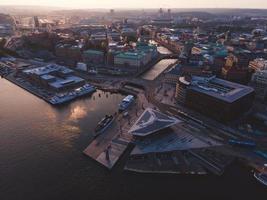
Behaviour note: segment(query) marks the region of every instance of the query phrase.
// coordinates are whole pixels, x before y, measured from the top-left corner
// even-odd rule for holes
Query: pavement
[[[128,117],[123,117],[123,114],[118,114],[112,127],[108,128],[105,132],[94,139],[84,151],[83,150],[84,154],[90,157],[109,169],[112,169],[118,161],[125,151],[132,140],[132,135],[129,134],[128,131],[134,123],[138,117],[142,114],[144,109],[151,106],[146,99],[144,93],[141,93],[136,100],[134,105],[133,105],[127,110],[129,114]]]

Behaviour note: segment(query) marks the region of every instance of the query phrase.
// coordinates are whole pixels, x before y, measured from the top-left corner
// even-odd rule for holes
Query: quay
[[[58,105],[69,102],[77,98],[82,96],[91,94],[97,90],[93,87],[87,88],[84,86],[81,87],[85,90],[77,92],[76,91],[76,95],[62,97],[56,101],[51,100],[51,96],[46,93],[45,89],[40,89],[28,82],[18,78],[15,78],[13,74],[12,73],[4,77],[7,80],[18,86],[23,89],[36,96],[40,98],[50,104],[54,105]]]
[[[116,115],[115,120],[112,126],[110,127],[104,132],[93,140],[89,145],[83,152],[87,156],[91,158],[110,170],[114,167],[129,146],[132,142],[132,135],[128,133],[129,130],[136,120],[143,112],[144,107],[150,106],[147,101],[144,94],[139,94],[135,100],[135,104],[130,107],[127,111],[129,113],[127,117],[124,117],[122,113]]]
[[[7,76],[4,77],[4,78],[12,83],[25,90],[38,97],[49,103],[50,103],[48,99],[41,95],[37,92],[35,90],[31,89],[25,85],[16,80],[13,76],[9,75]]]

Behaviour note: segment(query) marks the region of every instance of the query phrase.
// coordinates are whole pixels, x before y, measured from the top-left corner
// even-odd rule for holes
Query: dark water
[[[55,199],[59,200],[90,199],[187,199],[267,199],[267,190],[255,181],[245,168],[237,166],[229,169],[223,177],[208,176],[201,176],[197,177],[191,176],[165,175],[142,175],[123,172],[122,168],[125,158],[111,173],[81,153],[90,142],[92,131],[97,121],[105,114],[115,112],[117,105],[124,96],[118,95],[105,94],[99,91],[91,97],[84,98],[59,108],[54,108],[45,102],[23,90],[3,79],[0,79],[0,200],[24,200]],[[100,92],[101,97],[97,96]]]

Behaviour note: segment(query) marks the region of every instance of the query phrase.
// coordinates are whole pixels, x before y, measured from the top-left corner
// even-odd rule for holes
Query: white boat
[[[121,112],[126,110],[134,101],[134,96],[133,95],[129,95],[125,97],[119,105],[119,111]]]
[[[66,93],[57,94],[54,96],[49,100],[51,104],[55,105],[64,103],[72,100],[78,97],[80,97],[87,94],[90,94],[96,91],[95,87],[88,84],[85,84],[85,85],[81,87],[76,89],[73,91]]]

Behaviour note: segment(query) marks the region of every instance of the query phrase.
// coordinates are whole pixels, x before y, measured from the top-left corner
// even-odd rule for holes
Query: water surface
[[[105,93],[98,91],[91,97],[82,98],[58,108],[53,107],[45,102],[4,79],[0,79],[0,200],[50,200],[117,199],[131,200],[142,199],[217,199],[259,199],[266,196],[266,189],[255,181],[251,174],[245,169],[238,166],[229,169],[223,177],[210,176],[190,176],[168,175],[146,175],[123,172],[124,157],[111,173],[82,153],[92,139],[92,131],[100,118],[107,113],[114,113],[123,95]]]

